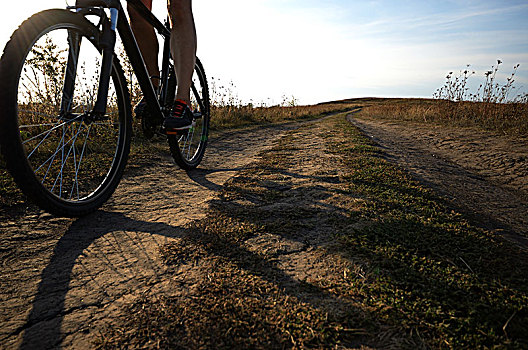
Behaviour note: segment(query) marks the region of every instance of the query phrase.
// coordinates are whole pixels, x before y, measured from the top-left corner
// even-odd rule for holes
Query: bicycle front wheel
[[[210,107],[208,86],[206,76],[201,62],[197,59],[193,76],[190,94],[191,98],[191,107],[194,115],[192,127],[178,135],[168,135],[168,140],[172,156],[177,164],[183,169],[188,170],[196,168],[201,161],[204,155],[208,140],[210,112]]]
[[[26,20],[12,36],[4,51],[0,66],[0,137],[1,147],[8,169],[25,195],[45,210],[60,216],[81,216],[97,209],[111,196],[120,181],[128,156],[132,129],[129,97],[125,78],[118,60],[114,60],[105,116],[89,116],[96,101],[99,74],[102,58],[98,40],[99,30],[82,16],[65,10],[48,10],[37,14]]]

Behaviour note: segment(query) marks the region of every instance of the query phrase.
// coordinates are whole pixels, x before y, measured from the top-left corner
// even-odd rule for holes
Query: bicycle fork
[[[112,66],[114,51],[116,40],[116,27],[119,13],[117,8],[110,8],[110,21],[103,21],[103,31],[100,42],[103,54],[101,68],[97,99],[94,107],[93,114],[97,116],[101,116],[105,114],[106,110],[108,92]]]
[[[96,101],[93,110],[85,112],[86,116],[93,120],[102,118],[106,114],[107,99],[114,55],[114,51],[116,40],[116,29],[119,13],[118,8],[110,8],[110,20],[104,16],[102,22],[102,34],[100,35],[99,42],[102,52],[102,60]],[[69,51],[62,97],[60,113],[61,117],[68,117],[71,111],[74,93],[75,81],[77,73],[79,54],[81,42],[80,34],[69,30],[68,37]],[[82,8],[77,8],[78,12],[82,11]]]

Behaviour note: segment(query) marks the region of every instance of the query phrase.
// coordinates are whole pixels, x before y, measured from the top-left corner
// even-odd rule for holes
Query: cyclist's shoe
[[[171,135],[178,134],[178,132],[192,128],[193,114],[189,106],[182,100],[176,100],[172,109],[171,115],[165,118],[163,125],[165,129],[166,134]]]

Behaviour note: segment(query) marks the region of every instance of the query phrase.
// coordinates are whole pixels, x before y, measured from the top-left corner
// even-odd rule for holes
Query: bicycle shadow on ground
[[[155,223],[138,223],[120,214],[100,211],[75,221],[57,243],[49,262],[42,272],[40,281],[32,309],[25,325],[20,328],[25,329],[21,349],[51,348],[60,346],[62,339],[62,323],[64,316],[84,308],[95,307],[101,307],[111,296],[107,290],[112,284],[101,285],[97,278],[97,271],[90,271],[94,266],[86,266],[81,258],[91,255],[99,259],[98,269],[113,274],[117,277],[123,276],[123,271],[129,267],[134,270],[135,261],[124,253],[124,247],[120,247],[119,239],[115,239],[116,232],[121,232],[125,236],[132,238],[128,232],[136,232],[140,228],[145,232],[163,232],[168,236],[177,236],[180,232],[178,228],[167,227],[163,224]],[[81,276],[84,270],[86,276],[77,287],[87,289],[88,294],[93,287],[98,295],[90,299],[90,295],[81,296],[89,299],[88,303],[79,302],[79,305],[66,305],[66,297],[76,276]],[[138,242],[136,250],[141,252],[143,256],[134,258],[146,258],[147,263],[151,263],[150,258]],[[114,249],[110,257],[106,251],[109,247]]]
[[[187,171],[186,172],[189,179],[206,188],[213,191],[219,191],[223,186],[214,182],[210,180],[211,175],[219,173],[234,173],[244,168],[242,167],[237,167],[235,168],[227,168],[207,169],[199,168]]]
[[[340,305],[340,309],[354,309],[352,305],[330,293],[308,282],[296,280],[277,267],[275,263],[262,258],[259,254],[224,238],[197,233],[197,231],[155,222],[147,222],[130,218],[120,213],[100,211],[75,221],[57,243],[50,261],[42,272],[37,294],[32,303],[32,309],[24,326],[20,327],[19,331],[24,331],[21,349],[48,348],[60,347],[68,335],[91,332],[90,323],[115,303],[117,308],[123,306],[127,295],[162,282],[167,278],[167,266],[153,258],[154,250],[159,249],[171,239],[180,238],[192,246],[202,246],[209,254],[228,258],[241,267],[278,285],[284,292],[318,308],[325,309],[328,303]],[[317,300],[324,300],[324,303],[317,304]]]

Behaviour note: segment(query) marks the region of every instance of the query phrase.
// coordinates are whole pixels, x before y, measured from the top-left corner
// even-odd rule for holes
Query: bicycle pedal
[[[164,127],[163,129],[162,127],[161,132],[163,135],[172,136],[183,136],[188,134],[189,130],[190,129],[174,130],[166,130]]]

